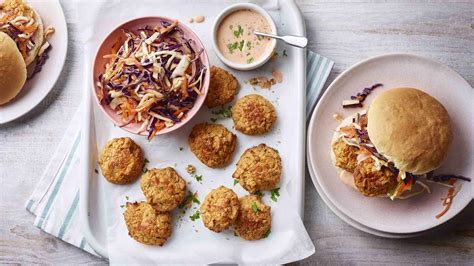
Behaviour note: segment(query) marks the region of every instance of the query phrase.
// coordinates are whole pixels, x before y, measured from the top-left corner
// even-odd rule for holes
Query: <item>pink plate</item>
[[[382,232],[383,236],[398,237],[403,234],[416,234],[437,226],[451,219],[465,208],[471,201],[474,195],[473,182],[458,181],[463,186],[454,199],[450,210],[438,220],[435,216],[443,210],[441,198],[446,196],[447,188],[430,184],[432,194],[425,194],[405,200],[392,201],[387,198],[375,198],[365,197],[354,189],[342,183],[330,158],[331,140],[338,123],[332,116],[336,112],[346,117],[364,108],[341,109],[341,102],[364,88],[381,82],[384,86],[373,91],[364,102],[365,109],[377,95],[387,89],[398,87],[414,87],[425,91],[440,101],[447,109],[453,123],[454,139],[446,161],[439,169],[435,170],[435,174],[451,174],[474,177],[474,141],[473,134],[474,130],[472,101],[474,92],[469,84],[458,74],[447,66],[422,57],[406,54],[388,54],[365,60],[343,72],[327,89],[314,111],[308,129],[308,163],[313,173],[312,178],[319,192],[333,204],[337,214],[354,226],[364,226],[366,232]]]
[[[104,55],[110,54],[111,48],[122,35],[122,29],[135,30],[148,26],[160,25],[164,21],[171,23],[175,20],[169,18],[156,16],[154,17],[144,17],[131,20],[120,25],[111,32],[105,39],[100,46],[97,52],[94,60],[93,75],[93,82],[92,86],[96,101],[102,111],[111,119],[114,124],[131,133],[135,134],[146,135],[148,132],[138,132],[142,124],[134,123],[124,124],[120,116],[112,109],[108,106],[104,106],[100,104],[97,94],[96,84],[98,80],[99,75],[104,71],[104,67],[108,60],[103,58]],[[203,95],[199,96],[198,97],[193,107],[185,116],[181,122],[177,123],[171,127],[162,129],[155,134],[158,135],[169,133],[181,127],[194,117],[203,104],[207,94],[210,80],[210,66],[208,56],[203,44],[195,33],[185,25],[179,22],[178,27],[184,32],[184,36],[193,42],[189,42],[195,51],[199,51],[203,48],[203,51],[200,55],[201,61],[207,70],[205,76],[202,91]]]

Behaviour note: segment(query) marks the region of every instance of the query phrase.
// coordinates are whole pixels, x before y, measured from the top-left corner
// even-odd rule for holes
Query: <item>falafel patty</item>
[[[242,238],[246,240],[258,240],[264,238],[268,233],[271,228],[271,207],[265,205],[257,195],[248,195],[239,199],[240,205],[239,213],[236,221],[234,227],[235,233]]]
[[[359,148],[348,144],[341,138],[340,138],[332,144],[332,148],[335,158],[335,166],[343,169],[349,172],[353,173],[355,168],[357,165],[357,159]]]
[[[202,163],[212,168],[222,167],[229,163],[236,146],[236,135],[231,132],[221,125],[217,124],[202,123],[195,126],[189,136],[188,141],[191,150]]]
[[[232,108],[232,117],[235,129],[247,135],[260,135],[269,132],[276,120],[277,116],[274,106],[265,98],[259,95],[254,94],[252,95],[248,95],[240,98]]]
[[[159,212],[146,202],[126,203],[126,208],[124,215],[125,222],[130,236],[138,242],[149,245],[163,245],[171,235],[172,229],[172,219],[169,212]]]
[[[144,157],[141,148],[131,139],[127,137],[116,138],[109,140],[100,153],[98,162],[104,177],[110,182],[116,184],[127,184],[136,181],[141,175],[144,164]]]
[[[398,184],[397,175],[392,172],[386,167],[382,166],[380,170],[376,168],[374,159],[369,158],[362,161],[355,167],[354,172],[354,178],[355,184],[358,189],[363,195],[372,197],[374,196],[385,195]]]
[[[224,230],[229,228],[235,221],[237,217],[239,208],[239,201],[236,193],[232,190],[223,186],[219,186],[221,187],[214,189],[208,194],[207,194],[203,203],[200,208],[201,215],[204,225],[209,229],[215,232],[220,232]]]
[[[224,105],[231,102],[234,98],[237,93],[238,89],[238,82],[236,78],[232,74],[221,68],[215,66],[211,66],[211,72],[210,83],[207,96],[205,100],[205,103],[208,108],[211,108]]]
[[[151,169],[144,174],[141,179],[141,188],[148,202],[157,210],[161,212],[170,211],[174,209],[184,200],[186,189],[186,182],[173,168],[169,167],[161,169]]]
[[[281,164],[281,159],[277,150],[276,150],[263,144],[247,149],[241,156],[237,164],[236,170],[233,174],[233,178],[237,180],[244,189],[251,193],[255,193],[259,191],[271,190],[277,187],[280,181],[282,165]]]

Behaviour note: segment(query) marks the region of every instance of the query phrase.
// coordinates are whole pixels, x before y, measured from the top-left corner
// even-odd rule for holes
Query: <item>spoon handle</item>
[[[284,41],[288,44],[294,46],[301,48],[305,48],[307,46],[308,42],[307,38],[302,36],[286,35],[288,36],[283,36],[282,39]]]
[[[280,36],[264,33],[255,31],[254,33],[259,36],[262,36],[282,40],[286,43],[293,46],[301,48],[305,48],[307,46],[308,42],[307,38],[303,36],[296,36],[292,35]]]

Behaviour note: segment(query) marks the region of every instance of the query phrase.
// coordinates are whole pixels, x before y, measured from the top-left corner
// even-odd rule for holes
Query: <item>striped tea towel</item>
[[[79,192],[79,183],[80,177],[78,148],[80,140],[80,111],[77,111],[72,120],[66,133],[42,176],[33,193],[26,203],[26,209],[36,216],[34,224],[44,231],[92,254],[99,256],[87,243],[81,231],[80,216],[78,212]],[[317,101],[321,95],[322,89],[334,64],[332,61],[314,52],[308,51],[307,56],[307,109],[308,116]]]

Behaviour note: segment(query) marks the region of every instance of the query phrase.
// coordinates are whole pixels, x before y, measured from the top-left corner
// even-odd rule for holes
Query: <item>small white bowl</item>
[[[257,68],[261,66],[267,62],[273,55],[276,47],[276,40],[274,39],[271,40],[269,49],[260,59],[253,62],[249,64],[236,63],[229,60],[223,55],[219,49],[217,42],[217,30],[223,19],[232,13],[236,11],[241,10],[250,9],[260,14],[267,20],[270,25],[271,29],[271,34],[277,35],[276,25],[270,15],[264,9],[259,6],[255,4],[247,3],[237,3],[239,4],[234,4],[224,9],[216,18],[213,25],[212,32],[213,36],[212,37],[214,50],[220,60],[228,66],[235,69],[240,70],[252,70]]]

